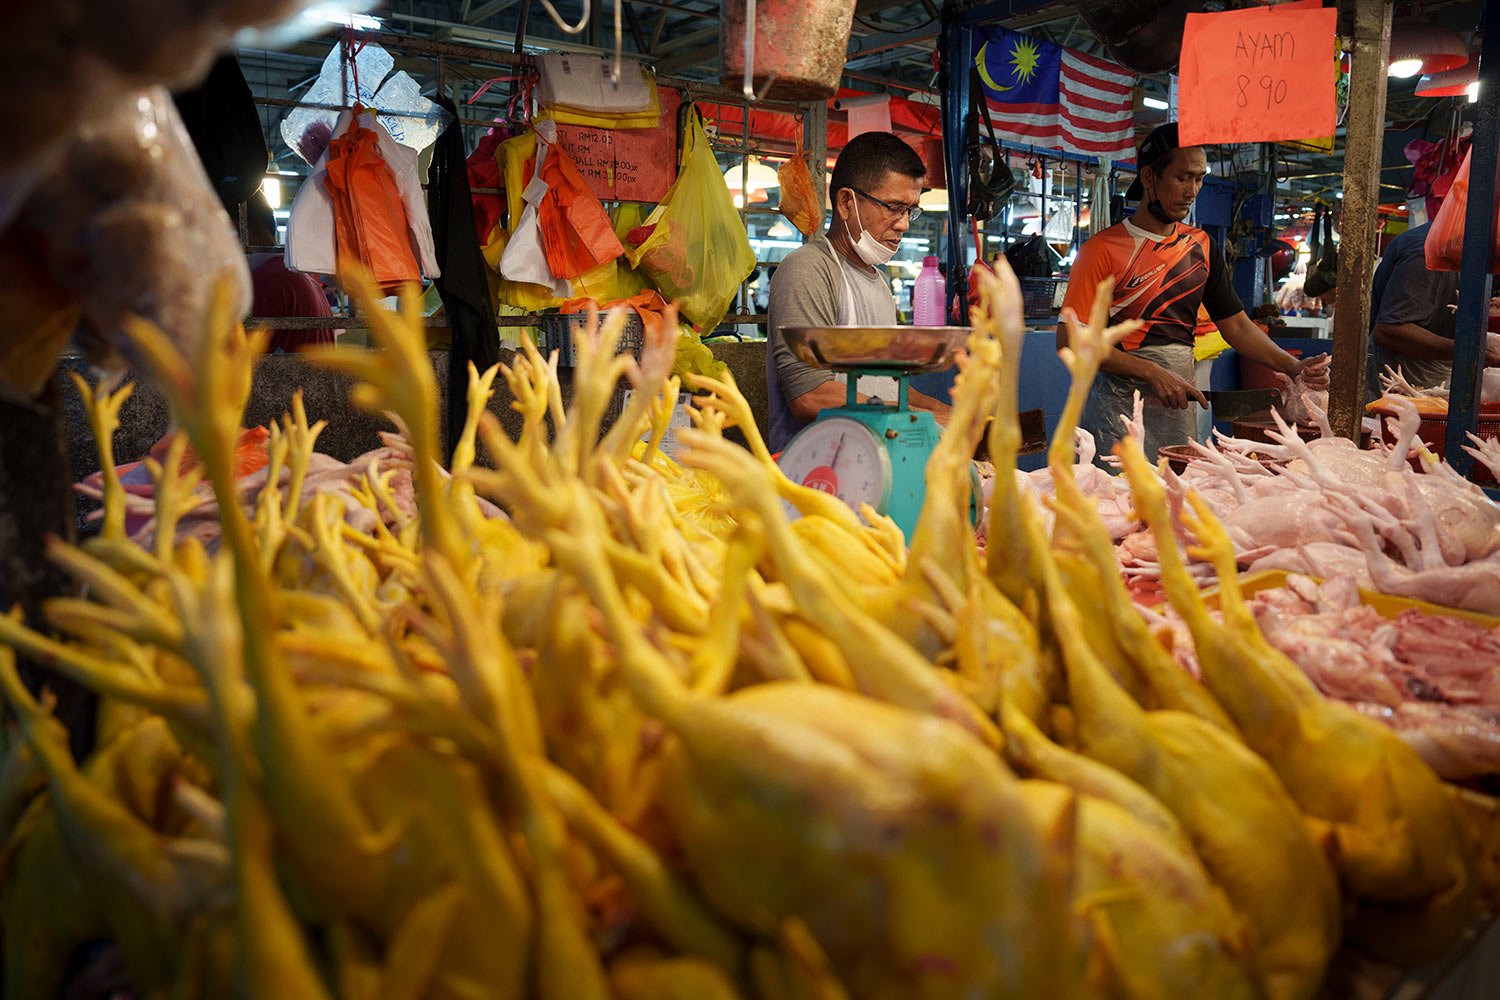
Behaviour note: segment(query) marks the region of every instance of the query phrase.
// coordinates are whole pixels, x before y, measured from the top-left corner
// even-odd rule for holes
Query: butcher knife
[[[1279,390],[1272,388],[1225,391],[1204,391],[1203,395],[1207,398],[1212,408],[1214,421],[1235,421],[1273,407],[1280,399]]]
[[[1046,450],[1047,440],[1044,411],[1039,409],[1018,412],[1018,418],[1021,434],[1021,442],[1018,453],[1022,455],[1036,453]],[[988,436],[986,435],[979,441],[973,458],[979,461],[989,461]]]
[[[1021,433],[1021,443],[1018,454],[1030,454],[1042,451],[1047,447],[1047,438],[1044,411],[1040,409],[1019,412],[1018,417]]]

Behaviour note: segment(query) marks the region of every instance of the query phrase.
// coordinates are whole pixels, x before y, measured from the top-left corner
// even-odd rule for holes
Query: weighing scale
[[[925,497],[925,470],[941,431],[930,412],[911,410],[908,405],[908,380],[913,374],[948,369],[971,331],[963,327],[801,327],[783,328],[782,335],[793,355],[808,365],[845,374],[848,382],[846,405],[821,411],[813,423],[798,433],[780,454],[779,466],[795,482],[836,496],[857,511],[863,502],[892,519],[910,540]],[[884,402],[858,403],[859,376],[893,377],[898,384],[895,405]],[[974,475],[974,496],[978,496],[978,478]],[[977,504],[971,502],[971,517],[977,515]],[[789,516],[800,514],[788,504]]]

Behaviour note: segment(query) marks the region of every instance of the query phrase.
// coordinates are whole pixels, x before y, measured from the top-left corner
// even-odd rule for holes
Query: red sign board
[[[678,160],[677,135],[677,113],[681,100],[679,92],[661,86],[658,91],[661,116],[657,128],[615,130],[573,125],[558,125],[559,143],[574,159],[580,173],[594,194],[602,201],[616,200],[655,203],[663,198],[675,180]]]
[[[1336,123],[1336,80],[1334,76],[1337,10],[1300,5],[1187,15],[1179,72],[1179,141],[1184,145],[1292,140],[1333,135]]]

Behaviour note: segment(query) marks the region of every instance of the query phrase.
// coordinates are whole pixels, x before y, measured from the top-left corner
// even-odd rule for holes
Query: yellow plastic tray
[[[1493,628],[1500,624],[1500,616],[1492,615],[1444,606],[1416,599],[1393,596],[1359,588],[1361,603],[1374,609],[1384,617],[1394,619],[1407,609],[1416,609],[1426,614],[1460,618],[1475,622],[1487,628]],[[1285,586],[1289,572],[1282,570],[1263,570],[1240,575],[1240,588],[1247,597],[1258,592]],[[1217,587],[1203,591],[1207,603],[1212,607],[1217,607]],[[1321,583],[1320,577],[1308,577]]]

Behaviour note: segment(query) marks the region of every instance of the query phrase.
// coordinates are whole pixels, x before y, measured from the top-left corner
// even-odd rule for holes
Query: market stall
[[[911,3],[431,3],[294,22],[298,2],[250,16],[233,4],[196,7],[170,56],[89,36],[54,60],[125,97],[35,129],[38,146],[1,162],[0,249],[13,262],[0,341],[0,683],[0,993],[7,997],[540,997],[576,1000],[1025,997],[1482,998],[1500,984],[1500,454],[1482,406],[1500,104],[1500,39],[1458,35],[1484,4],[1434,4],[1417,43],[1390,3],[1292,4]],[[1394,352],[1396,265],[1423,276],[1428,316],[1456,298],[1450,375],[1392,364],[1364,399],[1366,348]],[[1240,116],[1211,59],[1230,32],[1254,29],[1267,102],[1300,44],[1298,115]],[[1480,101],[1452,98],[1381,149],[1387,110],[1423,106],[1408,63],[1431,74],[1472,70]],[[785,444],[773,444],[782,347],[831,387]],[[1447,202],[1432,228],[1463,247],[1455,272],[1400,230],[1417,205],[1382,206],[1382,189]],[[1151,408],[1198,390],[1215,422],[1167,441]],[[1181,378],[1137,378],[1140,358],[1182,355]],[[1183,314],[1132,310],[1140,285]],[[199,86],[178,117],[161,84]],[[785,289],[832,305],[788,313]],[[851,182],[858,155],[891,165]],[[122,261],[101,231],[140,249]]]

